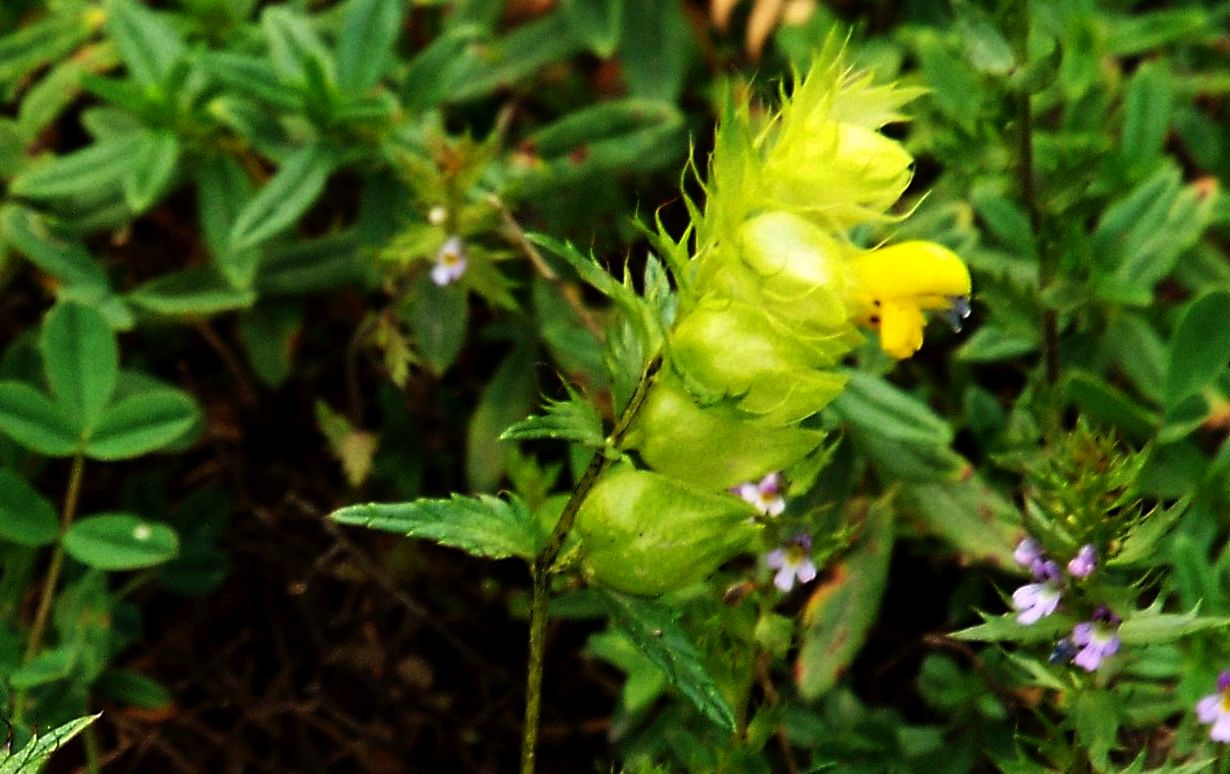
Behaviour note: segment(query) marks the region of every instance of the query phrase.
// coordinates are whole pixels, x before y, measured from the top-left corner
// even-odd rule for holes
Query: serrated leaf
[[[52,392],[78,427],[87,430],[95,425],[114,393],[119,371],[119,354],[115,335],[101,313],[90,307],[75,303],[60,303],[47,314],[40,337],[40,348]]]
[[[575,442],[591,448],[600,449],[606,445],[601,418],[594,403],[574,394],[569,400],[547,402],[547,414],[540,416],[533,415],[510,426],[500,436],[500,440],[512,440],[516,441],[548,438]]]
[[[87,456],[101,460],[114,460],[131,458],[168,446],[182,436],[199,421],[200,413],[195,401],[183,391],[169,388],[153,388],[130,395],[109,406],[90,435],[85,451]]]
[[[231,249],[242,250],[256,246],[291,226],[318,198],[336,163],[332,153],[321,144],[313,144],[304,147],[289,157],[239,214],[230,235]]]
[[[1118,552],[1107,560],[1107,566],[1128,566],[1138,562],[1154,559],[1155,550],[1190,504],[1190,498],[1184,498],[1169,508],[1163,510],[1158,507],[1146,515],[1141,523],[1135,527],[1127,537],[1123,540]]]
[[[669,684],[690,701],[699,712],[724,730],[732,732],[736,729],[734,716],[728,703],[709,674],[699,653],[677,620],[677,615],[672,609],[657,601],[620,594],[607,590],[598,590],[598,597],[603,603],[613,623],[636,647],[646,657],[661,669]]]
[[[137,82],[146,85],[162,83],[172,66],[184,52],[184,43],[178,34],[162,15],[129,0],[107,0],[107,31],[119,50],[130,73]]]
[[[170,131],[159,131],[145,134],[133,165],[123,181],[125,202],[134,213],[139,214],[144,212],[164,195],[174,176],[180,155],[180,144],[178,138]]]
[[[537,554],[543,541],[537,520],[524,503],[513,494],[507,501],[487,495],[468,497],[454,495],[449,499],[422,499],[407,503],[354,505],[336,511],[329,517],[343,524],[356,525],[428,540],[463,550],[473,555],[488,558],[503,558],[515,556],[531,561]]]
[[[984,614],[986,621],[981,624],[954,632],[950,636],[956,639],[985,642],[1053,643],[1070,632],[1076,621],[1069,616],[1061,614],[1054,614],[1045,617],[1033,624],[1024,624],[1017,622],[1013,616],[988,617]]]
[[[63,538],[65,553],[89,567],[106,571],[120,571],[144,568],[163,563],[175,557],[179,548],[179,537],[172,528],[164,524],[150,521],[129,513],[97,514],[78,520],[68,529]]]
[[[887,575],[893,540],[893,509],[887,501],[879,501],[868,506],[856,547],[813,592],[803,612],[802,644],[795,666],[795,674],[801,695],[813,700],[830,689],[856,656],[877,616],[887,581]]]
[[[1199,616],[1194,609],[1186,613],[1178,614],[1155,613],[1143,611],[1125,618],[1119,629],[1119,637],[1124,645],[1150,645],[1175,641],[1196,633],[1230,626],[1230,617]]]
[[[28,547],[38,547],[53,544],[59,535],[59,521],[56,509],[18,473],[8,468],[0,468],[0,538]]]
[[[79,446],[79,428],[63,407],[51,401],[46,395],[23,383],[9,381],[0,383],[0,430],[22,446],[47,456],[67,456],[73,454]]]
[[[338,84],[343,91],[358,94],[376,84],[389,65],[394,53],[393,47],[398,37],[406,4],[401,0],[351,0],[344,15],[337,43],[337,62]]]
[[[0,774],[36,774],[46,763],[54,753],[98,718],[100,714],[75,719],[37,737],[20,750],[11,754],[0,752]]]

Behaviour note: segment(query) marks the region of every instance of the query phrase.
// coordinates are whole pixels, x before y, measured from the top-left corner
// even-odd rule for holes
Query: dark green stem
[[[596,483],[617,456],[619,447],[647,399],[654,378],[661,366],[661,357],[655,357],[648,366],[607,440],[607,448],[595,453],[572,493],[544,548],[540,551],[531,566],[533,589],[530,614],[529,653],[527,675],[526,702],[521,759],[521,774],[533,774],[535,769],[536,749],[539,727],[543,676],[545,660],[547,612],[550,593],[550,577],[568,534],[571,530],[581,506]]]
[[[1029,92],[1026,88],[1020,95],[1019,108],[1019,173],[1022,189],[1022,194],[1038,253],[1040,290],[1045,291],[1055,280],[1056,267],[1045,244],[1043,214],[1037,191],[1033,148],[1034,120]],[[1044,307],[1042,318],[1042,341],[1043,361],[1047,382],[1054,385],[1059,379],[1059,346],[1058,313],[1054,308]],[[1023,63],[1028,59],[1029,0],[1021,0],[1020,16],[1017,20],[1017,55]]]
[[[84,455],[78,454],[74,459],[70,475],[61,516],[60,537],[53,550],[29,636],[24,660],[27,664],[38,654],[48,622],[64,560],[63,536],[72,524],[76,514],[84,472]],[[16,695],[14,705],[14,720],[20,720],[23,714],[26,696],[25,690],[21,690]]]

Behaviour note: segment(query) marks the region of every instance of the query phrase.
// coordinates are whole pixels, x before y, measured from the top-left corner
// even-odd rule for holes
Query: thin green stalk
[[[50,614],[64,561],[63,536],[72,524],[76,514],[83,478],[85,460],[83,454],[78,454],[73,461],[61,516],[61,538],[55,545],[43,584],[39,601],[28,639],[24,662],[28,662],[34,658],[40,650],[44,634],[50,618]],[[14,704],[14,718],[19,721],[23,715],[26,694],[24,690],[17,692]]]
[[[532,774],[535,770],[536,750],[539,728],[543,675],[545,662],[547,611],[550,593],[550,577],[568,534],[571,530],[581,506],[596,483],[612,462],[621,443],[647,399],[653,380],[661,365],[661,357],[656,357],[648,366],[607,440],[607,448],[595,454],[572,493],[545,546],[531,565],[533,587],[530,616],[529,651],[526,691],[526,704],[521,757],[521,774]]]
[[[1019,97],[1019,177],[1021,181],[1022,195],[1029,219],[1031,231],[1038,246],[1040,287],[1043,292],[1054,282],[1056,266],[1044,244],[1044,229],[1042,208],[1037,193],[1033,147],[1034,119],[1029,93],[1027,89]],[[1059,336],[1057,311],[1049,307],[1043,309],[1042,324],[1042,346],[1044,368],[1048,384],[1056,384],[1059,377]],[[1026,62],[1028,54],[1027,41],[1029,25],[1029,0],[1021,0],[1020,16],[1017,20],[1016,51],[1022,62]]]

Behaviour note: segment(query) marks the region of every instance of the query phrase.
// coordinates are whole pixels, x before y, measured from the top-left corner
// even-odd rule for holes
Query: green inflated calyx
[[[746,548],[759,531],[754,508],[733,495],[708,492],[661,474],[627,467],[608,472],[589,494],[578,515],[575,527],[581,539],[583,569],[589,581],[626,593],[654,597],[701,581],[727,560]]]
[[[749,304],[719,297],[705,298],[672,332],[670,360],[685,384],[706,404],[722,399],[737,398],[741,409],[773,423],[786,424],[800,420],[820,410],[839,393],[844,381],[840,376],[819,369],[832,366],[848,346],[839,335],[817,335],[791,329],[785,322]]]
[[[672,374],[660,376],[625,442],[626,448],[635,448],[643,460],[655,470],[703,488],[721,491],[750,480],[758,480],[768,473],[785,469],[816,449],[824,439],[823,432],[796,427],[782,426],[750,416],[732,405],[716,404],[701,408]]]

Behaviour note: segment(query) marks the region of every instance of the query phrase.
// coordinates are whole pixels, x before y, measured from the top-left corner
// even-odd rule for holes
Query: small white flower
[[[784,593],[792,589],[797,579],[799,583],[804,584],[814,580],[817,575],[817,569],[811,559],[811,539],[805,535],[799,535],[785,545],[770,552],[766,557],[766,562],[769,567],[777,570],[774,579],[774,585]]]
[[[744,500],[755,507],[763,514],[771,516],[778,516],[785,510],[786,504],[781,492],[782,486],[781,477],[779,473],[774,472],[767,475],[759,482],[747,482],[735,488],[735,492]]]
[[[467,267],[467,261],[463,241],[457,236],[452,236],[446,240],[437,252],[435,264],[431,272],[432,281],[439,286],[445,286],[459,279],[464,273]]]
[[[1054,612],[1057,607],[1062,595],[1060,588],[1054,583],[1050,581],[1039,583],[1028,584],[1017,589],[1012,596],[1013,607],[1020,612],[1017,618],[1018,623],[1029,625]]]
[[[1196,712],[1198,720],[1201,724],[1211,725],[1209,736],[1212,740],[1223,743],[1230,743],[1230,670],[1221,673],[1216,684],[1217,692],[1203,697],[1196,705]]]
[[[443,205],[436,205],[430,209],[427,215],[428,222],[432,225],[439,226],[444,225],[448,217],[448,211]]]

